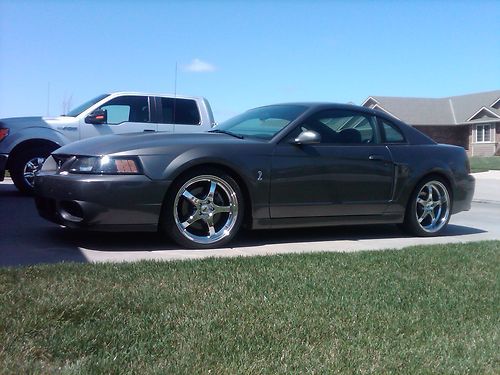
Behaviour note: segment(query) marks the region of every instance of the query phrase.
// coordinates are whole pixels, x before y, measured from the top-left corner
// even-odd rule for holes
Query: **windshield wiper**
[[[226,130],[216,129],[208,131],[211,133],[217,133],[226,134],[235,137],[239,139],[244,139],[244,137],[240,135],[234,133]]]

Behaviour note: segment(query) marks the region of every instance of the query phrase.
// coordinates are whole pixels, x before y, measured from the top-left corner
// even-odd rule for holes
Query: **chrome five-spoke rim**
[[[238,216],[238,199],[236,193],[229,183],[219,177],[211,175],[202,175],[191,179],[184,184],[179,190],[175,198],[174,207],[174,215],[175,223],[180,232],[187,238],[197,243],[204,244],[211,244],[216,242],[229,235],[237,220]]]
[[[23,175],[26,182],[29,186],[33,187],[35,174],[41,169],[43,164],[45,160],[45,158],[39,157],[35,157],[30,160],[25,164],[23,172]]]
[[[416,215],[417,221],[423,230],[429,233],[433,233],[438,231],[447,223],[450,212],[450,202],[447,188],[440,181],[430,181],[423,186],[417,196],[416,201]]]

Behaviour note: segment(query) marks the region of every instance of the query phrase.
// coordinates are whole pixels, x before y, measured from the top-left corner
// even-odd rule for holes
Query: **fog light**
[[[83,219],[83,211],[81,207],[78,202],[74,201],[61,201],[59,207],[59,212],[62,218],[69,221],[74,222],[81,222]]]

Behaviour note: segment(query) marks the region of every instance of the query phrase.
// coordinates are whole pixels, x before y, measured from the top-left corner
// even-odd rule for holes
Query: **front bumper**
[[[5,176],[6,167],[8,158],[8,154],[0,154],[0,181],[3,181]]]
[[[35,202],[39,215],[52,222],[73,228],[80,228],[94,230],[116,231],[133,230],[157,230],[163,200],[169,185],[167,181],[154,181],[143,175],[57,175],[40,173],[35,178]]]

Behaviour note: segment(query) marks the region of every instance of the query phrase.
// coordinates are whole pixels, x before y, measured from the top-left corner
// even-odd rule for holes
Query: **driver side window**
[[[365,114],[352,111],[336,110],[329,110],[320,112],[312,116],[307,120],[293,132],[292,136],[298,136],[302,131],[311,130],[320,134],[322,144],[345,144],[354,145],[371,144],[378,143],[376,128],[376,122],[373,117]]]
[[[119,124],[125,122],[149,122],[150,117],[149,112],[148,97],[142,96],[123,96],[112,99],[99,108],[107,111],[107,123],[111,125]]]

